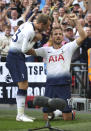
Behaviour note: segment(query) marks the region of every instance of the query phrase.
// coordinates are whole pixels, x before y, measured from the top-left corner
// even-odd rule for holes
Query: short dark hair
[[[56,30],[60,29],[62,32],[62,28],[58,26],[53,28],[52,27],[51,35],[53,35],[53,32]]]
[[[47,15],[43,14],[39,14],[37,19],[37,23],[43,23],[45,26],[48,22],[49,19],[51,21],[50,17]]]
[[[17,26],[19,26],[25,22],[21,20],[20,19],[17,23]]]

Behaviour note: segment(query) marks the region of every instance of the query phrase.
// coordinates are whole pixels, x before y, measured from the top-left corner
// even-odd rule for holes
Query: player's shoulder
[[[77,39],[73,40],[75,41],[70,42],[70,46],[75,47],[73,48],[78,47],[80,46],[77,44]]]
[[[32,32],[34,32],[34,27],[32,23],[33,22],[26,22],[25,24],[26,28]]]
[[[23,23],[26,25],[24,26],[29,26],[33,27],[33,26],[32,22],[26,21],[28,22]]]
[[[64,45],[63,47],[66,47],[71,46],[77,44],[76,40],[69,42]]]
[[[33,27],[32,23],[30,22],[23,22],[25,23],[21,24],[19,28],[23,28],[32,29]]]
[[[21,25],[20,30],[22,28],[24,30],[22,30],[24,34],[26,33],[29,34],[27,33],[31,34],[30,33],[34,34],[35,31],[34,30],[32,23],[28,22],[25,22],[25,23]]]
[[[51,50],[52,48],[52,46],[44,46],[42,47],[46,50]]]

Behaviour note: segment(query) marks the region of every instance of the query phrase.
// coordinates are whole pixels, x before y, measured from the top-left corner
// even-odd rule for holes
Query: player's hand
[[[69,17],[69,18],[74,24],[74,26],[76,26],[78,22],[78,16],[77,18],[76,14],[72,13],[74,14],[70,14]]]
[[[42,35],[41,34],[37,32],[33,41],[35,42],[43,40],[42,39]]]

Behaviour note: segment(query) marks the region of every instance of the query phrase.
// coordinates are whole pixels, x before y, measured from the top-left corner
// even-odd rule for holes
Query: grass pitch
[[[33,117],[36,117],[36,120],[32,123],[16,122],[15,117],[16,119],[16,109],[7,108],[5,109],[0,109],[0,131],[28,131],[28,129],[39,128],[45,126],[46,122],[44,121],[42,116],[43,114],[42,115],[42,110],[40,109],[28,109],[26,110],[26,114],[27,114]],[[57,129],[62,129],[66,131],[91,131],[91,112],[76,112],[76,119],[72,121],[65,121],[61,119],[63,118],[56,118],[50,122],[51,126],[54,127],[59,128]],[[49,131],[49,129],[45,129],[43,130],[37,130],[40,131]]]

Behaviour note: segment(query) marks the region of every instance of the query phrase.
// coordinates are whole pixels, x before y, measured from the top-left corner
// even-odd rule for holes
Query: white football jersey
[[[37,55],[37,56],[41,56],[45,58],[45,61],[47,65],[47,82],[50,84],[64,84],[65,82],[69,82],[70,73],[70,69],[71,59],[74,52],[78,47],[77,42],[76,44],[76,39],[75,41],[65,44],[65,45],[58,49],[54,49],[53,47],[45,47],[39,48],[35,50]]]
[[[21,52],[26,53],[30,48],[29,49],[30,44],[35,36],[35,31],[34,30],[33,23],[29,22],[27,22],[21,25],[13,36],[11,42],[10,47],[10,51],[15,52]]]

